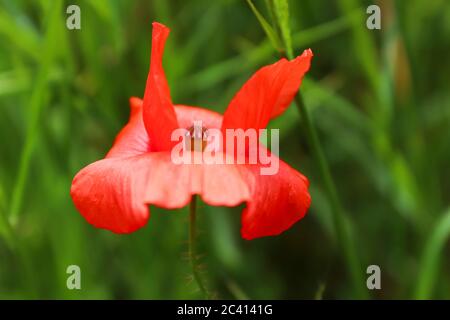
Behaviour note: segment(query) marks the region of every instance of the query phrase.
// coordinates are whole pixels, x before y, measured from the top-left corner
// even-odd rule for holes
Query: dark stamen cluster
[[[206,148],[208,136],[208,129],[204,127],[194,125],[187,129],[188,131],[186,134],[186,149],[192,151],[198,151],[202,152]]]

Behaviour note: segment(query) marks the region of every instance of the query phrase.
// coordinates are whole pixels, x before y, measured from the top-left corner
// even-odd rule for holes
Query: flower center
[[[188,132],[186,133],[186,137],[185,141],[186,145],[186,150],[203,152],[205,149],[207,145],[208,141],[208,129],[199,125],[194,124],[194,125],[188,128]]]

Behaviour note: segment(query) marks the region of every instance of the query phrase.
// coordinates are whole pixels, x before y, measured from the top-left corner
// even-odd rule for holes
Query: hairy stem
[[[189,258],[192,270],[194,280],[205,298],[209,299],[210,297],[209,293],[198,270],[199,268],[197,261],[196,246],[196,217],[197,201],[197,197],[198,196],[194,195],[191,200],[190,205],[189,228]]]

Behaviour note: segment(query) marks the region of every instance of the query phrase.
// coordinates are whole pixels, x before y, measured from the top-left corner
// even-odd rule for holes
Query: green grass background
[[[50,1],[0,0],[0,298],[101,299],[121,298],[130,299],[201,298],[191,277],[187,255],[188,214],[186,209],[171,211],[152,208],[148,225],[136,233],[121,236],[92,228],[75,210],[69,194],[72,177],[82,167],[104,156],[129,114],[128,100],[129,96],[142,96],[148,71],[152,21],[162,22],[172,29],[165,52],[164,63],[174,102],[202,106],[223,112],[233,95],[248,77],[262,65],[273,63],[278,57],[246,2],[238,0]],[[361,261],[362,273],[370,263],[379,265],[382,273],[382,289],[368,292],[373,299],[414,298],[450,298],[450,265],[448,239],[450,232],[450,58],[450,3],[445,0],[376,1],[342,0],[289,0],[290,22],[296,55],[310,46],[315,54],[311,70],[302,86],[301,91],[323,144]],[[311,183],[312,205],[307,217],[280,236],[248,241],[239,238],[241,208],[210,207],[202,203],[199,208],[200,250],[204,276],[217,297],[274,299],[355,298],[342,252],[336,244],[329,204],[297,109],[293,107],[269,126],[281,129],[280,157],[309,177]],[[382,11],[382,30],[368,30],[365,25],[367,5],[378,4]],[[81,30],[67,30],[65,7],[77,3],[81,9]],[[82,275],[82,290],[68,290],[66,268],[72,264],[80,265]],[[265,17],[269,18],[264,1],[254,0],[254,4]]]

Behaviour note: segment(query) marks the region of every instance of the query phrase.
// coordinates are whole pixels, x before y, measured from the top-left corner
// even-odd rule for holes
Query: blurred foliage
[[[190,105],[199,105],[223,112],[234,93],[258,67],[276,61],[277,55],[246,0],[51,1],[0,1],[0,299],[23,298],[147,298],[199,298],[186,260],[188,221],[187,208],[171,212],[151,207],[152,216],[146,227],[131,235],[121,236],[92,228],[75,210],[69,194],[71,180],[78,170],[105,155],[118,131],[127,121],[129,96],[142,96],[148,70],[152,20],[161,22],[172,28],[165,54],[164,63],[174,101]],[[315,53],[312,68],[300,89],[319,133],[357,242],[358,252],[365,266],[376,263],[382,269],[382,290],[370,292],[372,298],[450,298],[449,249],[450,131],[450,3],[445,0],[409,0],[362,1],[290,0],[289,7],[292,46],[297,55],[310,46]],[[205,276],[219,298],[354,298],[341,252],[336,249],[329,207],[296,109],[292,107],[269,126],[281,129],[281,157],[310,178],[313,202],[307,217],[280,236],[248,241],[239,238],[241,208],[225,208],[200,205],[200,243]],[[378,4],[382,11],[382,30],[368,30],[365,25],[367,5]],[[76,2],[81,8],[81,30],[67,30],[65,7]],[[82,290],[68,290],[66,268],[72,264],[80,265],[82,272]],[[267,19],[270,15],[263,0],[253,0],[254,5]]]

